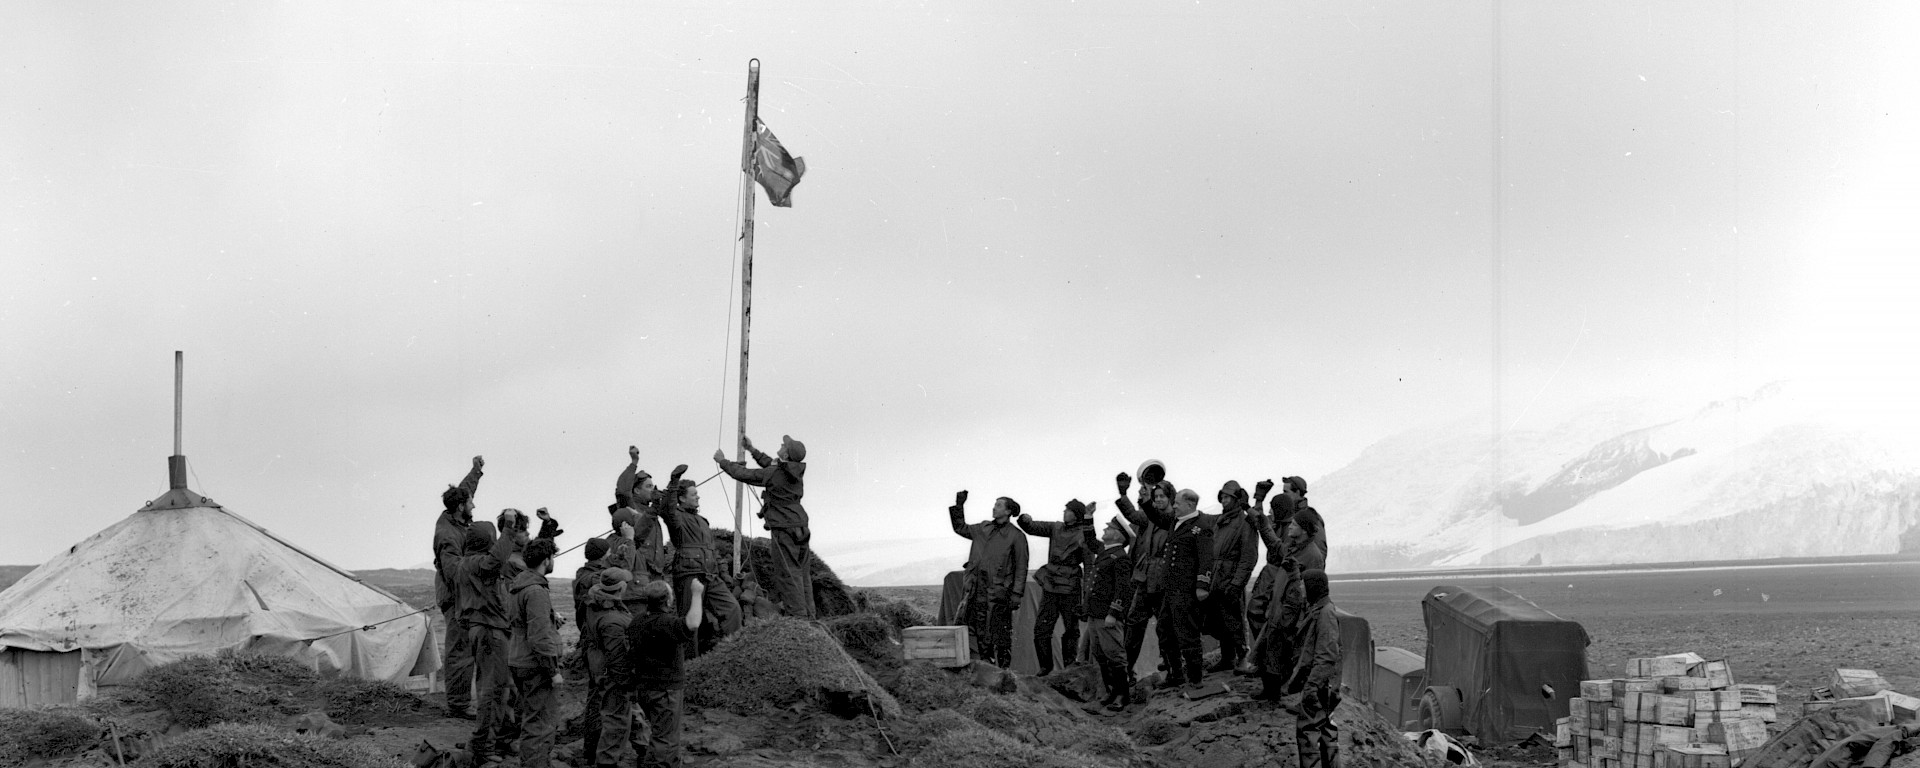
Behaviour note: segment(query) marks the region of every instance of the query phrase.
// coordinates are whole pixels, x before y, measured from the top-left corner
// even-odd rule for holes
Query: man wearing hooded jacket
[[[1040,676],[1047,676],[1054,668],[1052,651],[1053,631],[1057,622],[1064,620],[1065,627],[1061,640],[1060,668],[1064,669],[1075,664],[1080,634],[1080,622],[1082,618],[1083,565],[1091,555],[1083,535],[1092,530],[1091,509],[1075,498],[1066,503],[1062,522],[1036,521],[1031,515],[1021,514],[1018,519],[1018,527],[1028,535],[1047,538],[1048,542],[1047,562],[1036,572],[1035,582],[1042,590],[1032,636]]]
[[[1338,727],[1332,716],[1340,701],[1339,684],[1342,650],[1335,608],[1331,602],[1327,574],[1318,568],[1303,571],[1301,578],[1308,607],[1294,639],[1300,653],[1287,685],[1288,694],[1284,703],[1296,714],[1296,743],[1301,768],[1334,768],[1337,759]]]
[[[813,618],[815,609],[810,563],[811,558],[809,516],[801,502],[804,495],[805,445],[785,435],[775,457],[756,450],[750,440],[743,438],[742,445],[761,467],[751,470],[740,463],[726,459],[722,451],[715,451],[714,460],[728,476],[749,485],[765,488],[760,516],[771,540],[771,576],[774,583],[772,596],[786,615],[801,618]]]
[[[450,486],[443,494],[443,512],[436,521],[432,542],[437,606],[446,626],[444,637],[445,698],[446,710],[450,716],[467,719],[473,718],[470,708],[474,679],[474,654],[457,608],[459,589],[455,567],[464,552],[466,534],[472,518],[473,499],[483,473],[484,459],[475,455],[470,471],[457,486]]]
[[[954,505],[949,508],[951,526],[956,534],[972,541],[965,569],[966,578],[961,611],[970,632],[977,639],[976,656],[1004,668],[1012,666],[1012,616],[1023,599],[1027,576],[1028,548],[1025,535],[1009,519],[1020,512],[1018,503],[1005,496],[996,500],[990,521],[968,524],[964,516],[964,506],[968,493],[963,489],[956,494]]]
[[[1246,588],[1258,556],[1258,535],[1247,516],[1248,496],[1236,481],[1228,480],[1217,495],[1223,510],[1220,515],[1202,515],[1202,519],[1213,532],[1213,550],[1212,589],[1202,608],[1202,632],[1214,637],[1220,646],[1221,658],[1206,672],[1220,672],[1234,669],[1239,662],[1246,644],[1245,607]]]

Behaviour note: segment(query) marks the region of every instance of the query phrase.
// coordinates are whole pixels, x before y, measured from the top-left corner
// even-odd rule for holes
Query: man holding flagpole
[[[809,516],[800,502],[804,495],[805,445],[789,436],[783,436],[777,455],[770,456],[754,447],[750,440],[743,440],[743,446],[761,467],[753,469],[727,459],[722,451],[715,451],[714,460],[729,477],[746,484],[764,488],[763,507],[759,514],[771,540],[771,574],[774,584],[772,596],[787,616],[811,618],[815,615],[810,563],[811,558]]]

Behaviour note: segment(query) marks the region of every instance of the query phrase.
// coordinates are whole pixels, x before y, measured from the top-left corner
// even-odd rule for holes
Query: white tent
[[[312,555],[184,487],[183,472],[176,470],[174,488],[136,513],[90,537],[31,572],[0,594],[0,706],[15,707],[71,702],[90,697],[100,688],[124,683],[143,670],[187,657],[234,649],[283,654],[305,661],[322,673],[399,681],[409,676],[433,674],[440,664],[427,617],[396,597]]]

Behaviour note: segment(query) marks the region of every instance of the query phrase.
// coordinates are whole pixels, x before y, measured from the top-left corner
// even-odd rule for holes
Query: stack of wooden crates
[[[1735,684],[1725,660],[1706,660],[1696,654],[1688,653],[1628,660],[1625,678],[1583,681],[1579,698],[1570,700],[1569,717],[1557,721],[1556,740],[1561,764],[1570,768],[1734,768],[1769,739],[1766,724],[1777,720],[1778,689],[1773,685]]]

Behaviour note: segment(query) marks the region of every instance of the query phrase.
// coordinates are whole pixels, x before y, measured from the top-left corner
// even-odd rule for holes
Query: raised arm
[[[766,466],[756,469],[751,469],[738,462],[727,459],[722,451],[716,450],[713,458],[720,469],[730,477],[741,482],[759,487],[766,487],[774,476],[777,468]]]
[[[475,456],[472,461],[472,468],[459,484],[458,487],[465,491],[470,499],[476,495],[478,485],[483,474],[484,459],[480,456]]]
[[[1039,537],[1050,537],[1059,531],[1061,524],[1057,522],[1034,520],[1030,514],[1022,514],[1017,518],[1016,523],[1021,530],[1028,535]]]
[[[950,522],[955,533],[960,536],[969,540],[973,538],[971,529],[966,522],[964,515],[964,506],[967,496],[967,491],[963,490],[956,493],[956,503],[949,507]]]

